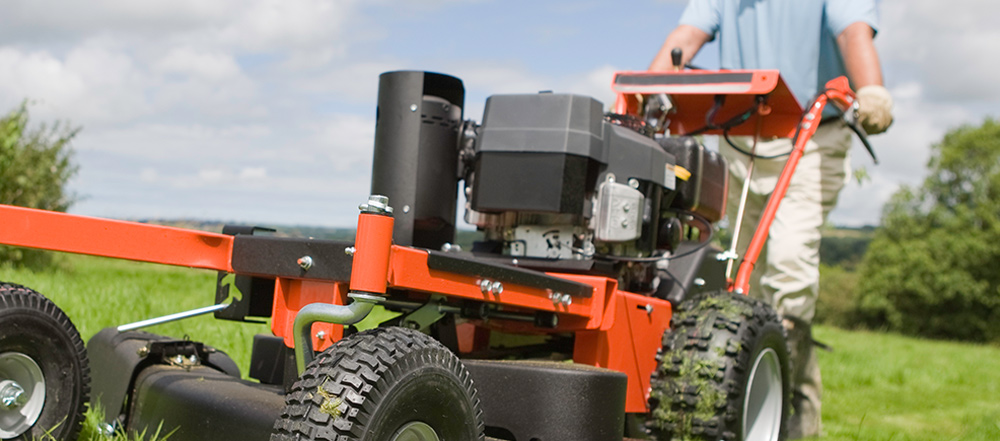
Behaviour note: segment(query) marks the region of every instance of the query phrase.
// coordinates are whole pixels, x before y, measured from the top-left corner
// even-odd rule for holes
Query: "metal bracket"
[[[428,331],[430,326],[446,315],[442,310],[441,303],[444,297],[440,296],[432,296],[428,302],[419,308],[402,318],[402,325],[408,327],[424,332]]]

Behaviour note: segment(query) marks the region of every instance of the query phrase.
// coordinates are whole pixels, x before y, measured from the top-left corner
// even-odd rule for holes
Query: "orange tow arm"
[[[0,243],[17,246],[172,265],[232,272],[231,258],[233,247],[233,236],[132,222],[103,219],[4,205],[0,205]]]

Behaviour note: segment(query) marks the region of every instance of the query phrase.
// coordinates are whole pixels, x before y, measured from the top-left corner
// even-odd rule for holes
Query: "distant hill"
[[[840,266],[852,271],[863,257],[875,231],[876,227],[872,226],[865,226],[856,228],[846,227],[828,227],[823,229],[820,247],[820,259],[823,264],[831,266]]]

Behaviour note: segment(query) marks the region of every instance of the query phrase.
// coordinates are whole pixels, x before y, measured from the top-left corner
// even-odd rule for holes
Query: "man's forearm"
[[[873,43],[874,32],[870,26],[863,22],[857,22],[850,25],[836,38],[843,58],[847,74],[854,88],[858,89],[870,85],[883,85],[882,73],[877,52]]]
[[[669,34],[661,48],[650,65],[648,70],[655,71],[663,71],[672,69],[671,52],[674,48],[679,48],[683,51],[682,56],[682,66],[691,61],[703,45],[711,39],[711,35],[708,34],[696,27],[688,25],[680,25]]]

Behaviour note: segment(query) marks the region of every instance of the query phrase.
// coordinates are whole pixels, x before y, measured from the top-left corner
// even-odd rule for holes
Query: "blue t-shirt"
[[[845,68],[835,38],[847,27],[856,22],[864,22],[877,31],[878,18],[875,0],[691,0],[680,19],[680,23],[696,27],[720,40],[720,63],[722,69],[778,69],[801,105],[805,106],[829,80],[845,74]]]

